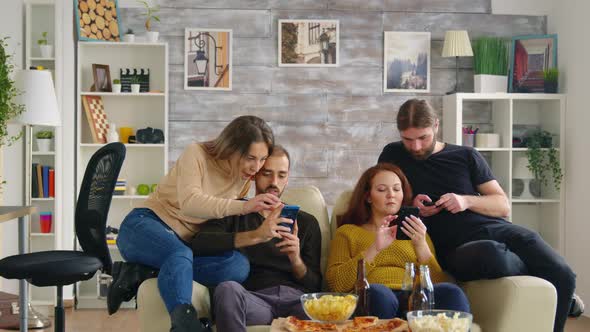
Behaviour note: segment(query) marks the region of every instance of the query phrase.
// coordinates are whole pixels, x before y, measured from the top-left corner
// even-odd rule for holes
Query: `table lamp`
[[[456,80],[454,89],[446,94],[458,93],[458,57],[463,56],[473,56],[473,53],[468,34],[466,30],[452,30],[450,31],[446,31],[442,53],[442,57],[455,57],[456,67]]]
[[[535,197],[531,194],[530,189],[530,184],[532,179],[534,179],[534,175],[532,173],[528,168],[529,162],[527,156],[519,156],[514,159],[512,178],[519,179],[523,180],[524,186],[522,194],[517,198],[522,199],[535,199]]]
[[[22,70],[18,72],[15,80],[17,89],[22,93],[16,99],[17,103],[24,105],[25,111],[13,120],[25,126],[25,135],[23,136],[25,153],[25,191],[25,202],[30,202],[31,174],[32,150],[32,126],[36,125],[56,127],[60,125],[60,116],[52,78],[51,72],[43,70]],[[51,321],[36,311],[29,303],[28,306],[28,328],[43,328],[51,325]],[[21,296],[28,296],[25,285],[25,291],[21,290]],[[24,234],[28,234],[26,228]]]

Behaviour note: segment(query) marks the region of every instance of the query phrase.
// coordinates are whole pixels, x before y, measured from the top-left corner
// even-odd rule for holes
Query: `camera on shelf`
[[[159,144],[164,143],[164,135],[162,130],[149,127],[137,130],[136,135],[135,134],[137,143],[150,144]]]

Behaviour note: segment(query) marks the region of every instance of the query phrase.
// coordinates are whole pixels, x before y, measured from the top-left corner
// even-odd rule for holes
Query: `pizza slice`
[[[335,324],[327,323],[322,323],[305,320],[301,320],[293,316],[289,316],[285,321],[284,326],[289,332],[330,332],[337,331],[337,328]]]
[[[358,316],[360,317],[356,317],[353,319],[353,323],[354,327],[362,328],[376,325],[379,320],[379,318],[375,316]]]

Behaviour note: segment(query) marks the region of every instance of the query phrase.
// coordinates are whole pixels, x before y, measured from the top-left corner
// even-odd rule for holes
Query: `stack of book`
[[[55,172],[53,167],[47,166],[42,165],[38,163],[32,163],[31,192],[31,198],[44,198],[55,197]]]
[[[124,179],[118,178],[116,184],[114,192],[114,195],[125,195],[126,189],[126,180]]]

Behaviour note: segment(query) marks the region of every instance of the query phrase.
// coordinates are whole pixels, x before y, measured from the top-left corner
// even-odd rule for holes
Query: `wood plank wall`
[[[427,99],[441,112],[442,96],[455,85],[455,60],[440,57],[445,30],[467,29],[472,39],[482,36],[510,37],[516,35],[545,33],[547,24],[545,16],[523,16],[491,15],[491,0],[315,0],[161,0],[160,23],[154,22],[154,29],[160,32],[161,40],[170,43],[170,159],[172,164],[188,142],[212,138],[236,116],[248,114],[259,116],[270,122],[278,142],[287,147],[293,158],[290,185],[313,184],[320,188],[330,207],[341,191],[353,186],[363,170],[374,164],[384,144],[400,139],[394,124],[398,106],[414,94],[382,93],[383,51],[383,31],[430,31],[432,35],[431,66],[431,93],[416,95]],[[233,29],[233,92],[183,91],[183,37],[185,27]],[[278,68],[277,63],[277,19],[340,19],[340,68]],[[121,12],[123,28],[132,27],[139,35],[143,30],[142,9],[125,7]],[[485,125],[490,122],[490,106],[485,104],[471,103],[466,115],[471,123]],[[473,92],[472,60],[463,57],[459,62],[461,91]]]

